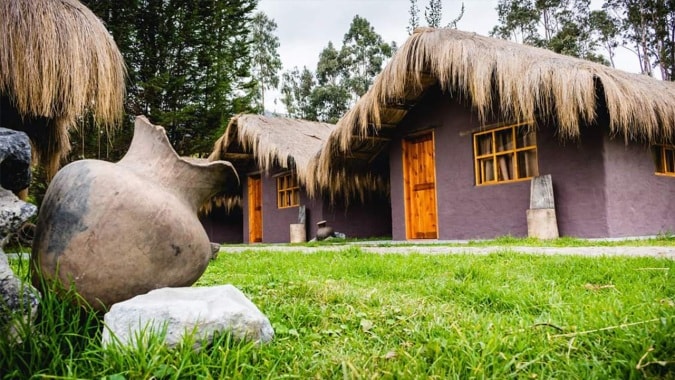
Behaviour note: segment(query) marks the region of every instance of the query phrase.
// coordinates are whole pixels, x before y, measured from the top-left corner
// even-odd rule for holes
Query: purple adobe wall
[[[470,133],[459,133],[474,130],[480,126],[476,113],[448,96],[432,90],[420,104],[410,111],[397,130],[400,135],[392,143],[390,151],[392,218],[392,234],[394,240],[405,240],[405,224],[403,194],[401,138],[415,131],[433,128],[436,150],[436,169],[439,239],[464,239],[491,238],[504,235],[527,236],[526,210],[529,206],[530,181],[479,187],[474,186],[472,138]],[[583,237],[607,236],[608,232],[605,203],[602,136],[598,129],[584,128],[581,140],[561,145],[551,128],[542,127],[537,133],[539,169],[541,174],[552,174],[558,214],[558,221],[561,234]]]
[[[277,209],[276,198],[276,178],[265,175],[261,175],[263,204],[262,205],[263,224],[262,239],[262,243],[278,243],[290,241],[290,224],[297,223],[298,217],[298,207],[282,209]],[[250,243],[249,238],[249,226],[248,213],[249,201],[247,192],[249,176],[246,176],[243,185],[242,210],[243,208],[243,243]],[[303,191],[301,195],[300,203],[306,205],[306,217],[309,221],[313,213],[313,204],[309,203]]]
[[[216,207],[207,215],[200,215],[199,218],[211,242],[234,244],[243,242],[243,226],[242,222],[243,216],[241,208],[236,208],[228,213],[223,207]]]
[[[389,203],[388,199],[375,199],[369,202],[364,206],[356,202],[350,205],[346,209],[338,203],[335,207],[331,207],[328,201],[309,198],[301,188],[300,203],[306,207],[307,240],[311,239],[316,234],[316,223],[321,220],[325,220],[337,231],[345,233],[349,237],[358,237],[365,238],[370,237],[391,236],[391,225]],[[277,209],[276,178],[264,175],[262,177],[263,207],[263,243],[288,243],[290,239],[290,224],[297,223],[299,209],[295,207],[283,209]],[[246,191],[243,191],[243,241],[248,244],[248,196]],[[246,177],[243,189],[247,188],[248,177]]]
[[[295,207],[280,209],[277,206],[277,198],[276,177],[262,176],[263,208],[263,243],[288,243],[290,240],[290,224],[294,224],[298,222],[299,207]],[[308,228],[321,217],[321,205],[316,201],[307,197],[306,193],[301,188],[300,197],[300,204],[306,206],[306,221]],[[306,231],[308,239],[311,237],[309,230]]]
[[[461,239],[490,238],[503,235],[523,236],[527,234],[525,210],[529,205],[529,182],[521,182],[494,186],[474,187],[474,171],[471,134],[460,135],[460,133],[474,130],[480,126],[477,116],[462,105],[437,91],[432,91],[417,107],[411,110],[398,128],[401,138],[418,130],[434,128],[439,239]],[[404,193],[403,194],[401,141],[398,139],[392,143],[390,154],[393,232],[393,239],[405,241]]]
[[[327,220],[327,225],[333,227],[335,231],[345,233],[348,238],[391,237],[392,226],[391,219],[391,205],[388,197],[382,196],[374,196],[363,203],[355,200],[351,202],[346,206],[339,201],[334,205],[330,205],[329,201],[324,201],[323,212],[323,220]],[[311,225],[312,237],[316,235],[316,225]]]
[[[632,143],[627,146],[621,138],[611,139],[605,136],[605,167],[607,178],[607,185],[606,189],[608,202],[609,236],[614,237],[628,236],[651,235],[668,232],[675,232],[675,178],[654,174],[655,168],[650,147],[646,145]]]
[[[587,238],[609,237],[606,207],[606,185],[603,155],[603,129],[596,126],[582,126],[580,130],[580,138],[562,142],[551,127],[542,128],[537,134],[539,169],[540,174],[551,174],[552,178],[556,211],[556,215],[560,235]]]

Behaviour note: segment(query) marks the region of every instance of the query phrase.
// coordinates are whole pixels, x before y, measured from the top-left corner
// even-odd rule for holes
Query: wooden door
[[[248,203],[249,239],[249,243],[262,242],[262,233],[263,229],[262,218],[262,182],[261,177],[248,177]]]
[[[406,239],[438,239],[437,218],[435,163],[433,131],[425,134],[409,138],[403,140],[403,171],[406,226]]]

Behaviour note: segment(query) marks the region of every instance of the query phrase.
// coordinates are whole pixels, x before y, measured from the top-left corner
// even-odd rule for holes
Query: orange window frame
[[[528,180],[538,175],[538,162],[536,133],[528,128],[532,123],[524,122],[475,133],[473,135],[473,149],[476,186],[481,186],[516,182]],[[511,146],[502,147],[498,149],[497,142],[499,136],[510,137]],[[486,152],[481,152],[481,146],[485,141],[489,141]],[[523,138],[523,145],[519,146],[519,138]],[[518,166],[525,163],[524,169]],[[523,163],[518,159],[523,156]],[[525,173],[521,175],[521,168]]]
[[[277,177],[277,205],[279,209],[294,207],[299,206],[299,186],[296,174],[288,174]]]
[[[675,145],[660,144],[654,146],[654,152],[655,164],[656,168],[655,173],[658,175],[671,176],[675,177]]]

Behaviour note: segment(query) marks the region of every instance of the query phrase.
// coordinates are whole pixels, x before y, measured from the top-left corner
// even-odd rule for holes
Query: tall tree
[[[614,59],[616,51],[620,44],[620,36],[621,30],[619,20],[613,16],[608,11],[604,10],[595,10],[591,11],[589,20],[594,40],[595,38],[607,53],[610,65],[615,68],[615,63]]]
[[[317,120],[317,112],[315,106],[312,101],[312,93],[316,85],[314,74],[307,67],[303,67],[302,71],[295,67],[293,69],[282,74],[282,86],[281,90],[282,96],[282,102],[285,106],[289,117],[308,120]]]
[[[356,15],[343,39],[343,44],[339,49],[330,41],[320,54],[315,75],[305,67],[301,73],[297,68],[283,75],[282,87],[283,101],[290,116],[335,123],[355,101],[367,91],[376,75],[380,72],[384,61],[391,56],[396,48],[395,43],[386,43],[366,19]]]
[[[210,151],[215,136],[224,129],[227,121],[235,113],[252,109],[255,83],[251,78],[250,21],[257,0],[232,0],[224,1],[202,0],[83,0],[85,4],[103,19],[124,55],[129,71],[127,110],[130,114],[146,114],[153,122],[163,125],[172,144],[181,155],[204,155]]]
[[[319,56],[316,73],[317,85],[313,89],[311,95],[311,101],[313,106],[316,111],[316,116],[318,120],[330,122],[336,122],[347,110],[349,105],[350,97],[348,86],[345,80],[350,75],[349,68],[345,61],[347,57],[343,47],[339,52],[330,40],[327,47],[322,50]]]
[[[499,37],[552,50],[559,53],[597,61],[604,62],[604,58],[596,53],[597,40],[593,39],[592,23],[590,17],[590,0],[499,0],[497,7],[498,17],[498,25],[493,28],[490,34]]]
[[[442,0],[429,0],[428,4],[426,5],[424,14],[427,26],[437,28],[443,27],[442,22],[443,14],[442,10],[443,6]],[[417,0],[410,0],[409,15],[410,13],[409,23],[406,29],[410,35],[419,25],[420,16],[419,15],[419,8],[417,5]],[[449,22],[445,27],[456,28],[458,23],[463,17],[465,10],[464,2],[462,1],[460,11],[457,17]]]
[[[254,16],[252,22],[251,36],[252,42],[251,50],[252,62],[252,74],[257,83],[256,106],[259,112],[264,112],[265,90],[278,87],[279,83],[279,72],[282,66],[281,60],[277,50],[280,45],[278,37],[273,34],[277,27],[277,23],[262,12],[257,12]]]
[[[215,138],[222,134],[230,118],[237,113],[250,112],[254,109],[255,82],[251,77],[250,37],[249,32],[251,16],[257,0],[234,0],[224,1],[199,0],[212,5],[215,9],[210,12],[208,7],[200,7],[204,21],[205,34],[204,43],[200,45],[201,58],[199,63],[200,85],[195,91],[201,101],[199,111],[206,119],[199,125],[203,126],[202,133],[192,136],[189,142],[192,152],[210,152]],[[186,1],[190,6],[195,7],[192,1]]]
[[[317,69],[317,85],[312,92],[312,100],[317,112],[317,118],[322,121],[336,122],[358,98],[364,94],[370,86],[374,78],[380,71],[385,60],[391,56],[396,48],[395,43],[386,43],[366,19],[356,15],[353,19],[347,32],[343,38],[343,44],[339,51],[335,47],[331,41],[320,54]]]
[[[364,94],[371,84],[374,78],[380,71],[385,60],[391,57],[396,48],[395,43],[386,43],[379,34],[377,34],[372,26],[366,19],[356,15],[353,19],[348,32],[344,35],[342,48],[339,56],[342,61],[344,80],[345,86],[352,95],[352,100],[354,101]]]
[[[442,0],[429,0],[429,2],[425,9],[425,18],[429,27],[433,27],[437,28],[441,26],[442,12]]]
[[[417,5],[417,0],[410,0],[410,4],[409,13],[410,17],[409,20],[409,24],[406,29],[409,35],[413,33],[415,29],[419,26],[419,9]]]
[[[646,0],[642,1],[628,0],[606,0],[603,8],[615,14],[620,20],[620,27],[624,46],[630,47],[636,55],[643,73],[653,75],[653,69],[658,68],[660,76],[666,80],[675,80],[675,0]]]
[[[516,42],[537,45],[539,40],[537,26],[539,16],[531,0],[500,0],[497,5],[498,21],[498,25],[493,28],[490,34],[505,39],[509,39]]]

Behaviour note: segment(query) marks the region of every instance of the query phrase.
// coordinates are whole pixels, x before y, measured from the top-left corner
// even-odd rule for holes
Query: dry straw
[[[626,140],[649,141],[671,141],[675,136],[675,84],[617,70],[600,64],[562,55],[546,50],[451,29],[419,28],[405,43],[375,80],[370,89],[338,123],[321,153],[316,169],[317,179],[323,187],[337,182],[344,169],[335,167],[335,157],[344,156],[362,137],[378,133],[383,124],[397,124],[405,115],[405,111],[388,105],[399,103],[414,103],[420,99],[426,89],[437,84],[445,91],[469,101],[483,124],[492,114],[499,114],[502,119],[513,121],[545,119],[555,121],[558,136],[565,139],[579,137],[580,125],[593,124],[597,115],[598,97],[603,96],[608,111],[610,133],[623,136]]]
[[[209,160],[229,160],[228,153],[242,152],[250,152],[258,169],[269,174],[276,168],[293,170],[297,174],[298,180],[310,196],[317,196],[325,189],[334,201],[336,196],[346,199],[360,198],[365,199],[369,190],[386,188],[379,177],[366,173],[352,178],[346,170],[339,171],[324,188],[319,187],[314,171],[316,166],[315,162],[329,135],[336,127],[332,124],[279,117],[270,117],[248,114],[242,114],[232,118],[223,136],[218,139]],[[230,207],[241,204],[237,193],[215,199],[214,203]],[[240,173],[241,177],[247,173]]]
[[[250,152],[259,170],[269,173],[276,167],[283,169],[293,169],[297,175],[299,181],[312,189],[314,175],[308,171],[309,163],[318,152],[330,133],[336,127],[331,124],[293,119],[278,117],[269,117],[251,114],[240,114],[231,119],[224,134],[216,141],[213,152],[209,156],[209,160],[226,160],[231,159],[228,153],[239,152]],[[214,204],[224,205],[230,207],[240,204],[237,193],[214,199]]]
[[[94,121],[106,128],[113,126],[122,118],[125,86],[125,69],[123,59],[111,36],[102,23],[90,10],[76,0],[1,0],[0,8],[0,95],[8,97],[21,116],[27,120],[34,116],[49,119],[46,130],[38,132],[41,138],[33,138],[38,158],[52,175],[58,168],[60,161],[70,150],[68,130],[76,125],[79,119],[88,114],[93,115]]]

